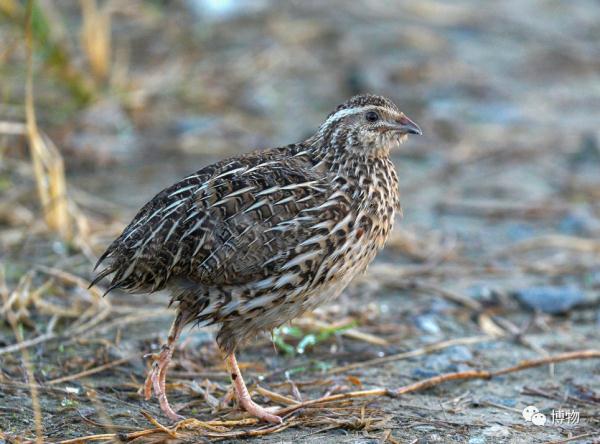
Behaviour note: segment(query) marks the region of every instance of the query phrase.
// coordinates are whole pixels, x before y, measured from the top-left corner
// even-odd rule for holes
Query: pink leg
[[[148,400],[151,398],[153,388],[156,396],[159,401],[161,409],[171,420],[176,421],[184,418],[177,414],[171,407],[168,401],[166,393],[165,385],[167,369],[172,357],[174,346],[180,334],[183,327],[182,317],[179,311],[170,329],[167,343],[162,346],[162,350],[158,356],[154,355],[154,360],[153,367],[146,379],[144,389],[145,399]]]
[[[257,418],[271,423],[280,424],[283,422],[281,417],[275,415],[270,413],[263,407],[255,403],[252,400],[248,392],[247,388],[243,379],[234,354],[233,353],[226,357],[226,364],[232,380],[236,396],[240,407],[247,411],[251,415]]]

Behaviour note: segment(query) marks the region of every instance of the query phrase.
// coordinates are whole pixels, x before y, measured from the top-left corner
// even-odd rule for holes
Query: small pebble
[[[560,220],[558,227],[559,231],[566,234],[571,235],[589,236],[592,235],[600,230],[600,223],[591,212],[588,208],[578,208],[571,212],[570,212]]]
[[[600,163],[600,147],[596,135],[590,132],[582,135],[582,136],[579,148],[576,152],[571,155],[569,160],[572,166],[587,165],[595,163]]]
[[[492,301],[494,294],[494,290],[486,284],[475,284],[467,289],[467,293],[469,297],[483,302]]]
[[[487,440],[485,436],[479,435],[469,438],[468,444],[486,444]]]
[[[513,295],[523,304],[529,308],[551,314],[560,314],[566,312],[586,298],[583,293],[579,288],[575,286],[556,287],[552,286],[540,286],[516,290]]]
[[[459,345],[455,346],[449,347],[443,351],[443,354],[447,356],[452,360],[457,361],[465,361],[472,360],[473,356],[469,348],[465,346]]]
[[[411,373],[412,376],[416,378],[428,378],[432,377],[437,376],[441,373],[440,372],[431,370],[429,370],[422,368],[416,368],[418,369],[414,369]]]
[[[486,436],[497,438],[506,438],[510,436],[511,434],[510,430],[506,427],[499,425],[494,425],[484,429],[483,434]]]
[[[417,327],[423,331],[430,334],[434,335],[438,335],[442,332],[436,321],[436,316],[427,314],[423,314],[425,315],[420,315],[415,317],[414,321]]]

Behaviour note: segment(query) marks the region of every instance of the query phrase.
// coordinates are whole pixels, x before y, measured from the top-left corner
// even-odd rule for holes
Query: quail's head
[[[330,114],[320,128],[317,137],[337,151],[359,156],[376,157],[389,154],[390,149],[404,142],[409,134],[421,135],[422,131],[419,126],[403,114],[394,103],[384,97],[373,95],[358,95],[339,105],[335,111]]]

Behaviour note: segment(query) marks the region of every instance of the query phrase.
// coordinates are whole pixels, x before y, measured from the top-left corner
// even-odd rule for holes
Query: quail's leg
[[[146,379],[145,383],[144,392],[146,401],[151,398],[153,388],[156,396],[159,401],[161,409],[170,419],[176,421],[184,418],[177,414],[171,407],[168,401],[165,387],[166,375],[168,366],[171,360],[175,344],[179,336],[184,325],[183,318],[180,311],[178,311],[175,319],[170,329],[167,343],[163,345],[160,354],[155,359],[153,366]]]
[[[234,388],[235,394],[240,407],[247,411],[251,415],[267,422],[278,424],[283,423],[282,418],[273,414],[268,412],[265,408],[257,404],[251,399],[237,363],[237,361],[233,353],[226,357],[226,365],[230,374]]]

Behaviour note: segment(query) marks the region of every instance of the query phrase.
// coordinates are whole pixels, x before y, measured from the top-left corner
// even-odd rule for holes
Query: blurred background
[[[388,96],[425,131],[392,155],[400,177],[404,215],[376,263],[333,304],[275,334],[276,354],[267,336],[243,354],[252,374],[277,387],[289,374],[305,383],[306,397],[315,397],[332,387],[397,386],[445,372],[476,368],[496,368],[525,359],[596,346],[600,343],[600,3],[594,0],[408,1],[132,0],[34,1],[0,0],[0,317],[0,429],[9,437],[75,438],[105,431],[128,433],[151,425],[139,412],[140,405],[160,418],[156,402],[144,403],[136,393],[147,366],[141,355],[159,346],[170,324],[166,295],[101,297],[102,290],[86,290],[96,258],[143,204],[164,187],[220,158],[306,139],[338,104],[355,94],[368,92]],[[600,368],[596,360],[535,369],[495,382],[467,383],[397,400],[378,399],[368,426],[358,413],[346,412],[347,422],[317,424],[331,442],[367,442],[395,436],[431,442],[450,433],[462,441],[476,443],[568,438],[580,435],[590,442],[600,426]],[[212,417],[205,400],[223,394],[227,384],[209,333],[192,331],[176,356],[175,377],[182,381],[172,396],[178,398],[186,415]],[[354,371],[326,373],[341,365],[392,355],[449,339],[459,342],[435,353]],[[564,406],[581,412],[580,423],[535,428],[523,420],[520,411],[532,403],[546,413]],[[316,424],[301,423],[280,435],[261,438],[273,442],[313,430]],[[324,387],[307,383],[316,379],[330,381]],[[217,382],[199,384],[201,376]]]

